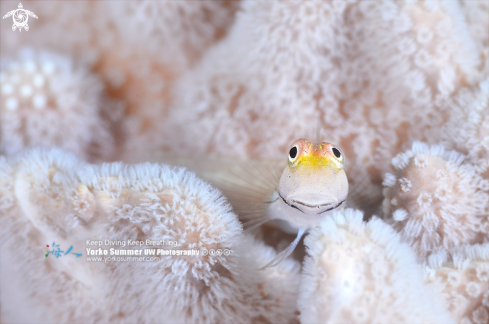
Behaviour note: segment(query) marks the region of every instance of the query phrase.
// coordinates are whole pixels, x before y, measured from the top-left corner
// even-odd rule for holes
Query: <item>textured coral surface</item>
[[[448,254],[442,253],[431,258],[428,266],[425,270],[425,277],[427,282],[437,285],[441,294],[447,301],[453,315],[462,323],[485,323],[489,322],[489,254],[487,253],[488,245],[465,246],[453,249]]]
[[[289,260],[278,267],[262,271],[256,271],[273,253],[270,248],[250,237],[243,237],[240,223],[222,194],[184,169],[146,163],[132,166],[115,163],[96,165],[85,164],[72,155],[57,149],[47,151],[35,149],[11,159],[0,158],[2,183],[0,211],[2,243],[1,282],[2,321],[11,322],[95,322],[233,322],[236,317],[245,322],[262,321],[290,322],[296,318],[296,299],[299,267],[296,261]],[[39,248],[54,241],[64,247],[73,246],[73,251],[85,252],[87,238],[94,241],[159,240],[176,241],[179,246],[174,249],[226,249],[234,251],[229,255],[184,257],[164,256],[155,262],[92,262],[78,260],[70,255],[59,258],[44,256]],[[29,312],[18,314],[19,304],[29,308]],[[143,249],[155,248],[144,244]]]
[[[463,162],[464,156],[454,151],[447,151],[441,146],[430,146],[416,142],[410,150],[400,154],[393,159],[393,163],[398,175],[386,174],[384,184],[387,187],[384,192],[385,199],[383,205],[385,215],[401,233],[405,240],[410,243],[419,255],[425,257],[431,253],[446,250],[464,244],[482,243],[489,241],[489,221],[487,213],[489,183],[477,174],[473,166]]]
[[[68,149],[77,154],[86,158],[92,155],[100,155],[106,158],[110,158],[115,154],[114,136],[109,132],[110,126],[104,118],[104,110],[108,113],[115,113],[114,109],[107,111],[114,106],[104,102],[102,82],[85,67],[76,63],[65,57],[48,52],[41,52],[37,53],[31,50],[24,50],[15,59],[2,57],[1,66],[2,115],[1,122],[1,150],[7,154],[15,153],[23,148],[33,146],[47,146],[54,145]]]
[[[426,322],[489,323],[489,240],[489,2],[482,0],[263,1],[259,0],[221,1],[23,1],[23,7],[39,16],[29,19],[29,31],[12,31],[12,16],[0,21],[0,282],[1,322],[281,322],[342,322],[357,323]],[[351,191],[350,205],[364,210],[345,210],[312,231],[296,255],[274,269],[256,271],[289,242],[290,237],[272,226],[244,236],[236,215],[220,192],[185,170],[146,162],[179,161],[178,157],[190,157],[203,178],[249,159],[283,161],[290,142],[302,137],[313,140],[319,124],[322,140],[337,144],[344,151]],[[149,238],[178,240],[184,247],[227,247],[235,252],[227,256],[171,259],[137,263],[76,263],[72,260],[45,258],[40,251],[53,240],[83,251],[87,237],[109,239]],[[16,2],[0,1],[1,16],[18,7]],[[252,206],[243,200],[234,211]],[[299,267],[306,248],[305,267]],[[271,179],[266,174],[257,182]],[[260,177],[260,170],[250,173]]]
[[[449,313],[431,291],[423,286],[423,274],[421,266],[416,264],[414,254],[406,243],[401,243],[394,230],[378,219],[372,219],[365,225],[362,213],[356,210],[346,209],[343,214],[337,213],[309,234],[305,242],[309,249],[309,254],[304,263],[304,273],[302,278],[299,304],[302,310],[301,319],[303,323],[316,323],[320,322],[339,323],[416,323],[432,322],[447,323],[453,322]]]

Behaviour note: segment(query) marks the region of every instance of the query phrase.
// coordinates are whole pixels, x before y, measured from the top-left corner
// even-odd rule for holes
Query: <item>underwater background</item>
[[[489,3],[485,1],[288,1],[22,1],[0,1],[0,55],[0,322],[233,323],[394,323],[489,323]],[[210,158],[214,174],[239,161],[284,162],[290,143],[299,138],[314,139],[319,124],[322,139],[343,149],[350,188],[360,188],[357,205],[335,213],[308,234],[297,253],[275,267],[257,270],[294,238],[271,224],[246,234],[226,196],[203,180],[205,159]],[[226,255],[166,256],[151,262],[88,262],[87,239],[119,241],[178,241],[178,249],[218,249],[232,252]],[[179,156],[192,160],[197,174],[158,162],[171,163]],[[50,253],[57,243],[68,254],[58,257]]]

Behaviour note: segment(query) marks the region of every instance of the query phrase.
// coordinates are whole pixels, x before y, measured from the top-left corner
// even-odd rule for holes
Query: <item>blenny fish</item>
[[[224,192],[230,196],[231,203],[242,220],[243,219],[246,233],[271,220],[278,220],[281,228],[287,232],[297,233],[297,237],[290,245],[262,268],[275,266],[291,254],[304,234],[309,230],[317,225],[332,212],[343,208],[348,194],[348,181],[344,169],[344,157],[341,149],[331,143],[323,142],[312,143],[306,139],[298,139],[288,148],[287,164],[283,170],[278,181],[271,179],[267,179],[267,172],[262,169],[261,174],[252,174],[251,170],[260,171],[260,168],[251,166],[247,172],[234,172],[235,176],[243,181],[233,181]],[[256,181],[259,177],[263,181]]]

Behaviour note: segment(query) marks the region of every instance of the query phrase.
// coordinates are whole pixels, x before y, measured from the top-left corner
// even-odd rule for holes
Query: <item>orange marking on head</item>
[[[301,166],[314,167],[312,168],[327,167],[331,166],[337,169],[341,169],[343,164],[342,159],[338,159],[332,152],[333,145],[329,143],[324,142],[320,143],[312,143],[305,139],[296,140],[290,148],[297,147],[297,153],[295,158],[292,160],[289,154],[289,166],[293,168]]]

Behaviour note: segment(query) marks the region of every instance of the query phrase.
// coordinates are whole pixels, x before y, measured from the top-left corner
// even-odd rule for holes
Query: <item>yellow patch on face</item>
[[[341,170],[343,167],[343,158],[339,150],[329,143],[324,142],[320,143],[312,143],[305,139],[299,139],[293,143],[289,151],[288,164],[291,170],[304,168],[315,171],[319,172],[323,172],[325,167],[335,171]]]
[[[332,166],[336,167],[335,163],[329,157],[325,156],[323,156],[318,152],[315,154],[306,154],[299,157],[297,162],[297,166],[302,165],[300,166],[317,167],[323,167]]]

